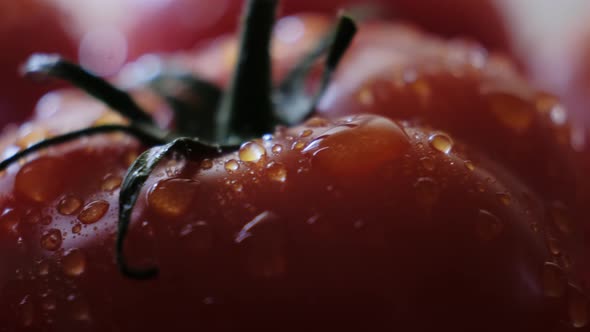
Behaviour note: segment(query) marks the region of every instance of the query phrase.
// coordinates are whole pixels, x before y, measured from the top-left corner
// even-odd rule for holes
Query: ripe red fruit
[[[32,112],[36,101],[44,92],[48,91],[49,87],[32,83],[19,75],[19,68],[32,53],[41,51],[46,52],[58,52],[70,57],[76,53],[74,44],[67,34],[62,25],[63,19],[53,8],[42,1],[32,0],[4,1],[0,4],[0,43],[4,49],[0,58],[0,113],[0,128],[8,123],[21,121],[27,118]]]
[[[122,134],[97,136],[48,147],[9,167],[0,181],[0,291],[0,319],[9,330],[96,331],[157,329],[220,331],[282,330],[463,331],[588,331],[588,299],[577,278],[580,267],[571,178],[567,150],[559,134],[569,127],[554,124],[548,115],[557,100],[532,90],[502,58],[485,54],[474,44],[448,43],[410,29],[385,23],[363,26],[341,64],[315,117],[290,125],[309,114],[295,114],[311,105],[294,74],[276,93],[273,105],[268,95],[269,71],[266,54],[273,1],[253,0],[243,44],[250,48],[212,122],[213,134],[199,127],[199,136],[223,143],[248,136],[234,152],[222,151],[188,137],[169,141],[126,97],[59,61],[34,61],[29,70],[63,76],[76,71],[77,83],[128,115],[127,127],[108,126],[110,132],[125,131],[153,148],[139,157],[125,176],[130,161],[143,149],[138,142]],[[90,125],[110,123],[114,115],[91,100],[70,94],[55,94],[56,113],[43,119],[41,111],[32,128],[55,135]],[[214,97],[213,86],[194,82],[192,94],[186,81],[165,77],[154,85],[176,107],[183,102],[199,105],[197,116],[207,119],[205,93]],[[327,76],[355,28],[344,18],[326,61]],[[135,93],[163,126],[171,112],[149,91]],[[18,143],[15,136],[5,135],[0,141],[5,152]],[[276,122],[289,124],[263,136]],[[186,130],[187,120],[174,123],[177,130]],[[65,129],[64,122],[75,115],[75,122]]]
[[[300,0],[287,0],[282,3],[281,14],[286,15],[307,12],[323,13],[335,15],[341,8],[353,8],[359,6],[377,6],[379,15],[409,22],[427,30],[446,37],[468,36],[495,50],[510,51],[510,44],[504,23],[493,1],[485,0],[475,1],[465,0],[425,1],[403,0],[372,0],[368,1],[352,0],[324,0],[320,1]],[[137,13],[136,19],[129,24],[129,46],[130,58],[149,52],[173,51],[191,48],[200,42],[235,30],[238,22],[236,18],[242,6],[240,1],[219,0],[213,7],[205,0],[173,0],[157,2],[130,2],[128,12]]]

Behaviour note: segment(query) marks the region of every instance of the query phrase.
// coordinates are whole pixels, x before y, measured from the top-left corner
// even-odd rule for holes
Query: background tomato
[[[2,1],[0,5],[0,44],[3,50],[0,59],[0,110],[0,128],[9,123],[22,121],[31,114],[38,99],[43,93],[49,90],[51,86],[36,84],[22,77],[19,73],[19,68],[33,52],[58,52],[70,57],[75,56],[75,45],[66,32],[64,26],[64,17],[53,7],[42,1],[32,0]]]

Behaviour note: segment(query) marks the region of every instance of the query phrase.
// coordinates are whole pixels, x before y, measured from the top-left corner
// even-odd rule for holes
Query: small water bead
[[[479,210],[477,220],[477,233],[480,239],[484,241],[484,242],[488,242],[498,237],[503,231],[504,226],[500,219],[490,212],[485,210]]]
[[[51,229],[43,234],[40,241],[41,247],[49,251],[55,251],[61,248],[62,242],[63,241],[61,231],[57,229]]]
[[[562,251],[561,245],[558,239],[553,236],[547,233],[546,238],[546,243],[548,248],[551,253],[552,254],[556,256],[560,255]]]
[[[427,80],[420,78],[410,84],[410,87],[419,98],[420,102],[423,107],[427,106],[430,99],[432,95],[432,90],[430,86],[427,81]]]
[[[105,215],[108,210],[110,205],[107,201],[102,200],[98,200],[90,203],[85,206],[78,216],[78,220],[79,220],[84,224],[92,224],[98,221]]]
[[[273,181],[279,182],[283,183],[286,182],[287,176],[287,171],[286,167],[282,164],[281,163],[271,162],[271,163],[267,165],[267,173],[269,178]]]
[[[46,261],[40,261],[37,268],[37,274],[40,276],[46,276],[50,273],[49,272],[50,267],[48,262]]]
[[[396,123],[386,118],[367,115],[362,115],[357,117],[351,125],[335,127],[311,143],[303,152],[313,155],[311,161],[313,168],[321,169],[325,171],[327,175],[350,176],[371,172],[388,163],[403,157],[410,146],[408,139],[403,129]]]
[[[272,150],[273,154],[277,155],[281,153],[283,150],[283,146],[278,144],[275,144],[272,148]]]
[[[307,143],[303,141],[295,141],[292,146],[292,150],[300,151],[304,149],[306,147]]]
[[[255,142],[247,142],[242,145],[239,151],[239,157],[241,161],[246,162],[254,162],[254,163],[258,162],[266,156],[266,151],[264,147],[259,144]]]
[[[452,139],[447,135],[445,134],[439,133],[432,135],[429,139],[430,145],[435,149],[443,153],[447,154],[452,150],[454,143]]]
[[[239,168],[239,164],[236,160],[232,159],[232,160],[227,161],[224,166],[227,172],[234,172],[238,170]]]
[[[181,216],[187,212],[198,190],[198,182],[188,179],[167,179],[159,182],[152,187],[148,193],[147,199],[149,207],[161,215],[171,217],[177,217]]]
[[[55,158],[46,157],[34,160],[26,164],[20,169],[15,178],[15,191],[19,194],[35,202],[40,203],[51,201],[61,193],[64,174],[63,164]]]
[[[81,232],[82,226],[82,225],[78,223],[76,224],[72,227],[72,230],[71,230],[73,234],[79,234]]]
[[[308,137],[312,135],[313,134],[313,130],[307,129],[303,131],[302,131],[299,136],[302,138]]]
[[[465,166],[469,171],[473,171],[475,170],[475,166],[473,162],[468,160],[466,161],[465,162]]]
[[[329,121],[323,118],[317,117],[313,117],[305,122],[305,126],[314,128],[323,127],[327,126],[329,123]]]
[[[64,274],[70,277],[76,277],[81,275],[85,272],[86,268],[86,259],[85,255],[81,250],[77,249],[72,249],[65,254],[63,258],[62,265],[62,269]]]
[[[542,278],[543,288],[545,296],[558,298],[564,295],[566,289],[567,281],[563,270],[556,264],[551,262],[547,262],[544,264]]]
[[[83,203],[83,201],[77,197],[70,195],[69,195],[65,197],[58,203],[58,207],[57,209],[60,214],[65,215],[72,215],[78,211],[82,207]]]
[[[122,183],[122,179],[120,176],[112,175],[108,175],[103,181],[101,185],[101,189],[104,191],[112,191],[120,187],[121,183]]]
[[[512,200],[511,196],[509,194],[505,193],[497,193],[496,195],[499,201],[506,206],[508,206],[511,204]]]
[[[582,328],[588,325],[590,318],[590,305],[589,300],[582,290],[577,287],[570,285],[568,292],[568,311],[572,326],[576,328]]]
[[[208,170],[212,168],[213,168],[213,164],[212,160],[208,159],[204,159],[201,163],[200,167],[204,170]]]

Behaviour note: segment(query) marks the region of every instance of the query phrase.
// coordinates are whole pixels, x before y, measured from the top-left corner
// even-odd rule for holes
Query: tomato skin
[[[380,12],[397,20],[405,21],[445,37],[468,36],[495,50],[510,52],[510,41],[502,19],[492,1],[447,0],[443,1],[381,0],[362,1],[356,0],[328,0],[320,1],[298,0],[287,0],[282,3],[281,16],[307,12],[335,15],[340,8],[375,4]],[[191,48],[201,42],[236,30],[242,1],[219,0],[215,6],[206,5],[204,0],[173,0],[152,7],[129,4],[127,11],[137,13],[136,18],[129,25],[129,55],[132,60],[142,54],[152,52],[167,52]],[[176,38],[169,38],[172,34]]]
[[[142,282],[127,279],[117,271],[114,254],[119,190],[111,178],[123,176],[131,157],[141,150],[137,142],[117,135],[89,139],[52,148],[20,165],[13,165],[0,180],[0,319],[12,331],[94,331],[171,329],[179,331],[319,330],[430,331],[451,328],[457,331],[547,331],[588,331],[587,299],[576,285],[579,266],[575,226],[561,218],[568,215],[572,189],[564,185],[553,193],[545,189],[557,179],[541,181],[545,173],[520,174],[531,153],[515,144],[500,149],[463,127],[442,120],[478,110],[469,120],[472,125],[487,122],[490,129],[476,133],[483,136],[505,128],[497,121],[488,122],[490,113],[486,98],[466,95],[497,84],[511,96],[520,96],[534,120],[529,128],[550,143],[554,128],[536,108],[536,93],[519,95],[528,88],[510,68],[488,59],[490,71],[460,61],[462,72],[437,56],[469,53],[473,48],[443,42],[406,28],[385,24],[369,26],[343,63],[319,113],[324,118],[314,118],[295,128],[278,128],[273,137],[254,140],[237,152],[209,160],[165,160],[148,180],[137,203],[125,254],[133,267],[159,266],[159,278]],[[72,93],[55,93],[56,101],[42,103],[28,133],[41,129],[53,135],[94,124],[114,121],[102,106]],[[385,99],[369,108],[361,99],[346,99],[344,95],[358,96],[368,81],[380,78],[385,69],[422,70],[425,58],[437,66],[431,76],[408,77],[398,99]],[[362,71],[354,59],[369,48],[378,70],[367,70],[353,81],[348,74]],[[0,146],[6,151],[19,140],[24,146],[38,135],[8,134],[0,138]],[[398,66],[382,61],[382,54],[392,54],[392,46],[383,41],[386,34],[395,41]],[[147,105],[164,127],[170,111],[156,103]],[[412,88],[419,77],[430,85],[430,104],[424,105],[424,88]],[[433,78],[461,87],[451,97]],[[210,74],[223,82],[226,68],[219,64]],[[435,107],[440,107],[449,117],[436,118]],[[550,156],[553,162],[564,151],[556,149]],[[94,210],[108,202],[108,211]],[[64,119],[76,120],[64,129]],[[463,92],[472,103],[464,104]]]
[[[1,115],[0,120],[0,127],[13,122],[19,122],[27,118],[33,112],[36,100],[52,87],[30,81],[22,77],[19,72],[19,68],[33,52],[58,52],[70,58],[76,54],[76,48],[63,26],[63,17],[52,7],[41,1],[33,0],[25,0],[23,1],[5,1],[0,4],[0,43],[3,47],[3,54],[0,58],[0,102]]]

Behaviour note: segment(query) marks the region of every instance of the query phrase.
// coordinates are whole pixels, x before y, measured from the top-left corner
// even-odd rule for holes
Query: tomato
[[[471,43],[447,42],[406,27],[383,22],[363,25],[341,62],[314,116],[301,123],[275,127],[268,115],[270,71],[266,54],[273,1],[253,0],[242,47],[256,45],[231,79],[226,78],[227,64],[210,54],[228,51],[218,44],[200,54],[211,67],[207,75],[229,88],[216,115],[229,111],[229,123],[220,115],[211,125],[228,135],[209,135],[218,141],[250,135],[232,152],[188,138],[169,140],[167,136],[136,140],[120,133],[82,138],[43,148],[7,168],[0,179],[0,318],[8,330],[85,331],[141,330],[266,331],[336,330],[405,331],[523,331],[588,331],[589,305],[585,287],[577,280],[580,266],[575,208],[568,150],[560,141],[569,124],[555,123],[549,115],[558,105],[557,99],[531,89],[506,61]],[[149,119],[126,119],[96,101],[73,92],[57,92],[44,97],[25,135],[7,134],[0,139],[0,146],[7,156],[46,137],[104,123],[129,124],[131,136],[154,126]],[[161,127],[184,128],[184,122],[169,123],[172,110],[152,91],[140,87],[132,93]],[[107,97],[90,78],[82,85],[124,113],[137,107],[112,89]],[[170,59],[150,59],[152,68],[174,67],[197,71],[199,67],[182,55]],[[293,57],[275,57],[276,77],[292,77],[281,72]],[[202,95],[181,89],[181,98],[203,105]],[[296,110],[300,103],[277,103],[286,110]],[[326,70],[334,56],[335,45],[327,55]],[[291,101],[288,88],[283,88],[283,100]],[[316,86],[313,68],[310,87]],[[154,147],[136,158],[147,147]]]
[[[47,86],[32,83],[19,75],[19,66],[34,52],[59,52],[69,57],[75,54],[75,47],[62,25],[63,19],[53,8],[41,1],[33,0],[26,0],[22,1],[5,1],[0,4],[0,43],[3,47],[3,52],[0,58],[0,71],[2,75],[0,79],[0,127],[12,122],[22,121],[32,113],[37,99],[48,90]]]
[[[336,14],[340,8],[375,5],[381,15],[409,22],[446,37],[467,36],[473,38],[494,49],[508,52],[510,48],[510,41],[503,21],[493,1],[448,0],[442,1],[429,0],[425,1],[403,0],[372,0],[368,1],[352,0],[324,0],[320,1],[300,0],[286,0],[282,5],[282,13],[286,15],[304,12],[319,12]],[[135,20],[127,18],[125,25],[129,27],[129,54],[131,59],[148,52],[172,51],[191,48],[197,43],[235,30],[237,21],[236,17],[243,4],[239,1],[221,0],[210,6],[206,0],[174,0],[172,1],[153,1],[145,2],[129,1],[127,12],[136,13]]]

